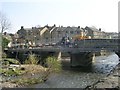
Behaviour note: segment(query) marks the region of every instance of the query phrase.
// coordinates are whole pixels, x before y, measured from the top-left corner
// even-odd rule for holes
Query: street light
[[[34,44],[36,47],[36,41],[35,40],[36,36],[34,36]]]
[[[15,46],[17,49],[17,39],[15,39]]]
[[[27,49],[29,47],[28,44],[29,43],[28,38],[28,30],[26,30],[27,32],[26,44]]]

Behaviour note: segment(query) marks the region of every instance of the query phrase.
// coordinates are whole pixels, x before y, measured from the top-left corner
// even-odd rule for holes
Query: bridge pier
[[[92,64],[92,61],[94,57],[94,54],[90,52],[81,52],[79,53],[71,53],[70,56],[71,61],[70,59],[71,65],[72,67],[77,66],[88,66]]]
[[[56,52],[55,54],[55,58],[56,56],[58,60],[61,60],[62,53],[60,52]]]

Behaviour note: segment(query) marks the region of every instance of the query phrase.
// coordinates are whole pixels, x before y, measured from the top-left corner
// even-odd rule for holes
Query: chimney
[[[54,24],[53,26],[55,27],[57,25]]]
[[[99,28],[99,31],[101,31],[101,28]]]
[[[49,28],[48,24],[43,27],[45,27]]]
[[[4,35],[7,35],[7,32],[4,32]]]
[[[77,27],[80,28],[80,26]]]
[[[32,29],[36,29],[36,27],[32,27]]]
[[[23,25],[22,27],[21,25],[21,29],[24,29]]]

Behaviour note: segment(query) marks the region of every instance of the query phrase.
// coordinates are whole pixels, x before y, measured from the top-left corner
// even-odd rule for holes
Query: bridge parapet
[[[113,51],[118,51],[119,49],[120,44],[119,39],[86,39],[82,40],[79,40],[75,41],[73,47],[77,48],[81,48],[81,51],[83,48],[86,52],[87,50],[90,51],[88,50],[93,51],[103,50],[102,49],[104,50]]]
[[[20,48],[14,49],[9,49],[10,52],[10,50],[13,51],[20,51],[18,52],[25,51],[41,51],[39,52],[45,51],[49,51],[47,52],[51,51],[56,52],[62,51],[60,52],[98,52],[102,50],[106,50],[112,52],[116,52],[120,51],[119,48],[120,44],[120,40],[118,39],[86,39],[82,40],[78,40],[74,41],[74,44],[73,42],[72,47],[66,46],[62,46],[48,47],[42,47],[36,48],[38,47],[30,49],[28,48],[22,48],[24,49]]]

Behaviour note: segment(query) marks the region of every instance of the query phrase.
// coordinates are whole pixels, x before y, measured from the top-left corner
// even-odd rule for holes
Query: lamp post
[[[28,44],[29,43],[28,38],[28,31],[27,29],[27,33],[26,44],[27,49],[29,47]]]
[[[35,41],[36,37],[35,35],[34,38],[34,44],[36,47],[36,39]]]
[[[17,39],[15,39],[15,47],[17,48],[18,47],[17,44]]]
[[[51,35],[51,40],[50,45],[52,45],[52,40],[53,36],[52,38],[52,32],[50,33]]]

